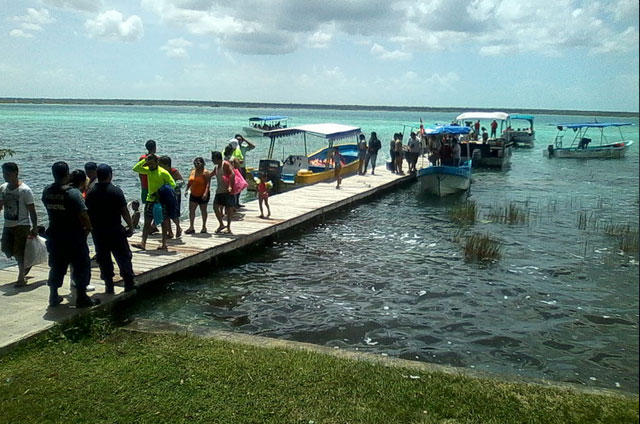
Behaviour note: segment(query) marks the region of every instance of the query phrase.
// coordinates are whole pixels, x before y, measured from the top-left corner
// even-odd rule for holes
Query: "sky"
[[[638,0],[585,1],[577,0],[229,0],[0,0],[0,97],[169,99],[184,100],[448,107],[519,108],[626,111],[639,111]]]

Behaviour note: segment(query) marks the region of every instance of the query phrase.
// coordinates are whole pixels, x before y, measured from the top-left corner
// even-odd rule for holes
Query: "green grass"
[[[187,336],[150,335],[117,330],[103,339],[96,336],[71,340],[61,333],[55,338],[21,347],[0,359],[0,422],[5,423],[270,423],[620,423],[638,423],[638,399],[624,396],[585,394],[570,390],[473,378],[436,372],[425,372],[344,359],[306,351],[256,347]]]
[[[470,225],[474,224],[477,218],[477,212],[476,203],[473,201],[467,201],[459,205],[452,207],[449,211],[449,215],[452,221],[460,225]]]

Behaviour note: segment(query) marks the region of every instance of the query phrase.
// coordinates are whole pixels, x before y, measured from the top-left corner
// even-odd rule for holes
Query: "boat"
[[[273,116],[253,117],[249,118],[249,125],[242,128],[246,136],[267,136],[270,131],[287,128],[287,123],[288,117],[286,116],[275,115]]]
[[[334,179],[334,165],[331,156],[333,149],[338,149],[343,158],[340,175],[345,176],[357,173],[358,167],[358,154],[357,139],[362,132],[360,127],[331,123],[305,125],[270,131],[267,135],[271,139],[267,158],[260,160],[258,170],[253,172],[254,177],[258,178],[260,173],[264,172],[273,183],[273,191],[277,193],[287,191],[302,186]],[[302,135],[304,154],[293,154],[288,156],[281,162],[273,157],[277,139]],[[327,146],[308,155],[307,151],[307,144],[308,138],[319,138],[324,140]],[[342,141],[352,139],[352,143],[335,144],[338,141]]]
[[[543,156],[551,158],[623,158],[629,147],[633,144],[633,140],[625,140],[620,127],[634,125],[630,123],[612,122],[607,123],[603,122],[589,122],[585,123],[554,124],[558,130],[553,143],[543,150]],[[605,128],[618,127],[620,137],[615,141],[611,141],[605,134]],[[570,144],[566,145],[564,139],[567,130],[572,129],[575,134]],[[586,135],[592,128],[600,133],[596,142]]]
[[[488,138],[488,133],[484,130],[482,139],[479,135],[472,132],[467,136],[461,140],[463,154],[462,161],[472,160],[473,167],[482,167],[504,169],[509,167],[512,153],[512,148],[513,142],[509,141],[502,136],[503,132],[509,119],[509,114],[504,112],[466,112],[457,116],[455,120],[460,126],[465,126],[471,128],[474,123],[478,121],[485,121],[484,125],[481,123],[482,128],[489,127],[490,123],[485,122],[495,120],[499,126],[499,131],[495,132],[501,136]],[[470,156],[465,155],[468,152]],[[464,148],[468,145],[468,149]]]
[[[507,121],[507,127],[503,133],[503,137],[508,141],[512,142],[514,147],[518,147],[533,148],[534,146],[535,135],[534,124],[534,118],[532,115],[522,114],[509,114],[509,117]],[[524,126],[514,125],[514,121],[524,121],[528,122],[528,127]]]
[[[463,192],[468,190],[470,186],[472,171],[472,160],[468,159],[461,162],[458,166],[442,165],[431,165],[428,161],[426,166],[422,166],[416,170],[417,179],[420,185],[421,191],[433,194],[441,197],[452,194]],[[456,136],[469,134],[471,130],[469,127],[456,125],[440,125],[438,126],[425,128],[424,133],[428,138],[430,136],[442,139],[446,135],[451,135]],[[424,165],[424,155],[422,162]],[[467,142],[467,149],[469,145]]]

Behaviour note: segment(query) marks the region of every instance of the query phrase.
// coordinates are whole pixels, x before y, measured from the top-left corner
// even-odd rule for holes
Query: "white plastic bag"
[[[28,268],[38,264],[47,262],[48,258],[48,253],[45,242],[45,239],[39,236],[27,238],[24,255],[24,267]]]

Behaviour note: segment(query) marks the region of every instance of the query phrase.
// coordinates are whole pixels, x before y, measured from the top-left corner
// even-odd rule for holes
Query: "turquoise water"
[[[605,234],[607,225],[618,224],[638,225],[638,126],[623,128],[624,135],[636,142],[623,160],[548,160],[541,153],[556,133],[552,122],[580,122],[591,118],[536,115],[537,146],[532,150],[515,150],[510,171],[475,171],[469,199],[476,201],[480,218],[473,226],[461,228],[451,222],[449,210],[465,198],[437,199],[419,194],[416,184],[345,211],[298,236],[278,241],[232,267],[206,270],[170,283],[160,295],[143,301],[131,315],[272,336],[456,366],[638,392],[638,252],[621,252],[618,238]],[[148,138],[157,140],[161,154],[169,154],[185,175],[194,157],[224,146],[228,138],[239,132],[249,116],[276,113],[292,116],[290,124],[334,122],[361,126],[366,133],[377,131],[383,143],[404,124],[449,122],[456,114],[313,110],[273,110],[194,107],[1,105],[0,110],[0,143],[17,151],[13,159],[20,164],[23,178],[38,195],[50,178],[49,164],[64,159],[75,169],[88,160],[111,163],[115,179],[129,199],[138,197],[138,180],[130,170]],[[503,258],[490,265],[464,261],[461,238],[476,232],[491,234],[501,242]],[[497,222],[489,215],[513,201],[529,216],[525,223],[509,225]],[[254,165],[265,155],[269,144],[261,139],[247,161]],[[300,141],[289,146],[285,154],[304,151]],[[320,141],[309,141],[309,150],[323,146]],[[638,125],[637,119],[616,119]],[[275,155],[283,156],[280,144]],[[388,155],[385,144],[381,156]]]

